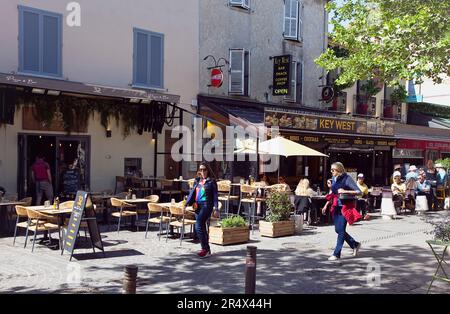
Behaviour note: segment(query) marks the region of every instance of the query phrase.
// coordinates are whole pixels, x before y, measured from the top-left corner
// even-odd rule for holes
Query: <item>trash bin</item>
[[[295,224],[295,234],[301,234],[303,230],[303,224],[304,220],[303,219],[303,215],[301,214],[299,215],[293,215],[291,216],[291,220],[294,220]]]

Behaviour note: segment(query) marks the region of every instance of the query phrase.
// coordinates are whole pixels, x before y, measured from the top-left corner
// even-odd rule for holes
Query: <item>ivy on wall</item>
[[[33,116],[39,121],[50,125],[54,118],[56,113],[60,113],[65,131],[69,134],[85,125],[91,115],[98,113],[100,119],[100,123],[106,130],[114,119],[117,126],[122,122],[122,134],[124,138],[134,133],[143,134],[144,131],[152,133],[161,133],[165,122],[173,121],[174,111],[166,118],[168,103],[154,102],[147,104],[135,104],[129,103],[123,100],[116,100],[92,98],[84,98],[62,95],[57,97],[44,95],[39,95],[28,93],[23,93],[17,100],[18,107],[25,105],[29,105],[33,106]],[[145,128],[142,124],[143,118],[151,122]]]

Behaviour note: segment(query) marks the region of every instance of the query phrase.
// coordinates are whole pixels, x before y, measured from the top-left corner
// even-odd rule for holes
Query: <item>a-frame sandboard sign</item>
[[[64,238],[64,247],[61,253],[62,255],[64,251],[70,252],[70,260],[72,259],[76,244],[78,234],[80,227],[82,221],[86,221],[88,227],[89,235],[94,253],[95,253],[95,247],[101,250],[105,256],[103,245],[97,223],[95,211],[90,197],[88,193],[84,191],[78,191],[76,196],[66,234]]]

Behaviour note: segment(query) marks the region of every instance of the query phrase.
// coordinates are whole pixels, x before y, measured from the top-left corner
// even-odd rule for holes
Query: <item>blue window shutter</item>
[[[163,49],[164,45],[164,39],[163,35],[155,34],[151,34],[150,37],[150,86],[154,87],[163,88],[163,71],[164,69],[163,64],[164,60],[163,59],[164,53]]]
[[[60,30],[60,26],[58,17],[52,16],[43,15],[43,32],[42,57],[43,61],[42,66],[42,71],[44,74],[57,75],[59,74],[60,62],[60,51],[61,45],[59,37]]]
[[[139,31],[135,31],[135,53],[134,51],[135,57],[135,84],[145,85],[149,85],[149,76],[148,78],[149,66],[148,60],[149,54],[149,50],[148,35]]]
[[[22,63],[19,67],[21,71],[28,71],[39,72],[40,68],[40,53],[39,20],[39,14],[34,13],[25,11],[21,11],[20,17],[22,17],[21,24],[21,35],[20,33],[21,41],[21,59],[20,57]]]

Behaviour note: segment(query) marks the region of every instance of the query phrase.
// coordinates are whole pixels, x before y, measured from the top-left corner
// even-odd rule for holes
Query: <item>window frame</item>
[[[245,0],[229,0],[228,2],[229,6],[234,7],[241,8],[246,10],[250,10],[251,4],[251,0],[248,0],[248,4],[244,3],[247,1]]]
[[[302,20],[301,15],[303,11],[303,3],[298,0],[284,0],[283,19],[283,36],[285,40],[287,40],[298,41],[298,42],[302,41]],[[287,18],[286,13],[286,9],[287,1],[290,1],[292,5],[292,3],[296,3],[297,5],[297,12],[295,20],[296,22],[296,33],[294,37],[290,34],[286,34],[286,20]],[[295,18],[289,17],[290,21],[289,26],[291,26],[292,22]],[[290,28],[289,31],[290,33]]]
[[[231,95],[246,96],[250,96],[250,51],[244,48],[229,48],[229,58],[230,62],[228,80],[229,80],[228,89],[228,94]],[[232,61],[233,59],[231,55],[233,51],[241,51],[242,56],[241,77],[242,86],[240,92],[231,91],[232,82],[231,75],[233,72],[233,66]]]
[[[133,30],[133,57],[132,55],[133,63],[132,87],[144,88],[148,89],[159,90],[164,90],[165,83],[164,80],[165,65],[164,62],[165,58],[164,54],[165,50],[165,38],[164,34],[134,27]],[[136,82],[137,75],[137,38],[138,33],[145,34],[147,37],[147,43],[148,47],[147,54],[148,63],[147,76],[147,84],[139,83]],[[156,36],[161,38],[161,74],[161,86],[151,85],[150,79],[151,71],[151,36]]]
[[[18,5],[18,14],[19,34],[18,38],[19,44],[19,52],[18,73],[28,74],[45,77],[58,78],[62,78],[63,62],[63,55],[62,51],[63,45],[63,16],[62,14],[26,6]],[[39,26],[39,49],[38,53],[39,65],[38,63],[39,70],[37,71],[24,69],[24,47],[25,43],[24,36],[24,12],[28,12],[33,14],[37,14],[39,18],[38,22]],[[44,64],[43,39],[43,20],[44,16],[56,18],[58,22],[58,49],[57,56],[58,54],[57,73],[52,73],[44,72],[43,68]]]

